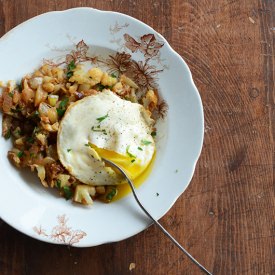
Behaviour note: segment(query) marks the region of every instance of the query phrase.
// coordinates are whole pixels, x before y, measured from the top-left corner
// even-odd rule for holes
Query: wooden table
[[[215,274],[275,274],[275,172],[274,168],[275,148],[275,92],[274,88],[275,72],[275,1],[269,0],[218,0],[173,0],[169,1],[143,0],[107,0],[103,1],[89,0],[10,1],[0,0],[0,36],[18,24],[36,15],[53,10],[60,10],[78,6],[89,6],[101,9],[123,12],[144,21],[166,37],[173,47],[185,60],[189,65],[203,101],[205,116],[205,138],[203,150],[192,181],[188,188],[161,222],[191,253],[197,259]],[[201,274],[197,268],[153,226],[141,233],[125,241],[85,249],[71,248],[43,243],[25,236],[2,222],[0,226],[0,274],[126,274]],[[129,271],[129,263],[135,263],[135,268]]]

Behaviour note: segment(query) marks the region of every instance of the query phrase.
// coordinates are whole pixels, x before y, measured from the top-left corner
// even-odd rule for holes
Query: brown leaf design
[[[75,61],[75,59],[73,55],[71,54],[67,54],[65,60],[66,64],[70,64],[72,62],[70,61]]]
[[[68,243],[71,245],[72,245],[79,242],[81,239],[87,235],[86,233],[80,230],[76,230],[72,232],[72,234],[71,238]]]
[[[82,40],[76,45],[76,52],[78,57],[85,59],[89,48],[86,43]]]
[[[156,38],[155,38],[154,34],[146,34],[148,35],[143,35],[141,38],[141,45],[140,50],[145,54],[143,55],[147,58],[156,56],[159,52],[160,48],[165,44],[157,42]]]
[[[163,100],[158,104],[157,111],[158,116],[162,118],[163,120],[166,115],[167,115],[168,109],[168,105],[165,100]]]
[[[132,65],[131,69],[132,75],[133,80],[141,87],[145,89],[155,88],[157,86],[156,82],[157,78],[157,74],[163,70],[156,70],[156,67],[148,64],[148,59],[144,62],[140,61],[136,62],[137,61],[132,61]]]
[[[33,229],[38,235],[41,235],[48,236],[45,232],[45,230],[40,226],[38,227],[34,226]]]
[[[132,51],[132,53],[136,52],[139,48],[141,44],[138,42],[132,37],[128,34],[125,33],[124,36],[125,42],[125,46]]]
[[[84,231],[80,230],[73,230],[69,227],[67,226],[68,218],[66,218],[66,215],[57,216],[58,224],[52,229],[51,234],[47,234],[45,230],[40,226],[39,227],[35,226],[33,228],[34,232],[38,234],[39,235],[44,235],[45,237],[50,239],[59,243],[63,243],[65,244],[72,245],[79,242],[83,237],[87,236],[87,235]]]
[[[131,66],[131,55],[124,52],[120,53],[117,52],[115,55],[109,55],[109,58],[104,61],[100,61],[103,63],[107,65],[108,67],[108,72],[110,73],[114,73],[121,74],[126,72]]]

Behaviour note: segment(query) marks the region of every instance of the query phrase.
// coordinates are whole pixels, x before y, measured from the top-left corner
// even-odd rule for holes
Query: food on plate
[[[18,167],[30,167],[31,171],[36,171],[43,186],[57,188],[61,196],[83,204],[92,204],[94,199],[98,198],[109,202],[117,195],[117,185],[126,183],[121,175],[112,168],[105,164],[101,157],[109,159],[120,165],[134,181],[145,172],[153,158],[155,151],[154,135],[156,131],[154,114],[157,110],[159,101],[157,91],[150,89],[142,92],[136,83],[125,75],[111,75],[96,67],[88,69],[82,64],[75,64],[73,60],[66,67],[56,66],[45,64],[33,73],[25,76],[18,84],[10,80],[6,85],[1,84],[2,90],[0,105],[3,114],[2,127],[2,135],[7,139],[12,138],[13,147],[8,153],[8,157],[13,164]]]
[[[65,115],[60,124],[57,139],[57,151],[61,162],[66,169],[75,177],[80,181],[89,185],[116,185],[122,183],[121,175],[116,173],[101,160],[101,156],[111,160],[120,165],[129,175],[133,179],[137,178],[148,166],[154,154],[155,148],[155,143],[151,135],[153,122],[142,105],[121,99],[110,90],[103,90],[105,91],[87,97],[72,104],[67,110]]]

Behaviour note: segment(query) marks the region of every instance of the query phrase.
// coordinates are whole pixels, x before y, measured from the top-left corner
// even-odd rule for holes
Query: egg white
[[[104,91],[84,98],[70,105],[63,118],[60,125],[57,138],[57,149],[60,161],[67,170],[80,181],[86,184],[95,185],[114,185],[123,183],[122,176],[116,173],[101,160],[101,156],[113,161],[122,167],[132,179],[137,178],[146,169],[153,157],[155,150],[155,144],[151,135],[153,122],[142,105],[122,99],[109,90]]]

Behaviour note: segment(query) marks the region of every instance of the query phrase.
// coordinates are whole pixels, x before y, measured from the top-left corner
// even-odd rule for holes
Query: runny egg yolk
[[[137,178],[146,170],[150,163],[145,164],[147,165],[142,165],[140,160],[136,158],[133,156],[123,155],[116,152],[97,147],[93,144],[91,144],[91,147],[97,152],[100,157],[104,158],[113,162],[117,165],[124,170],[131,180],[135,180]]]

